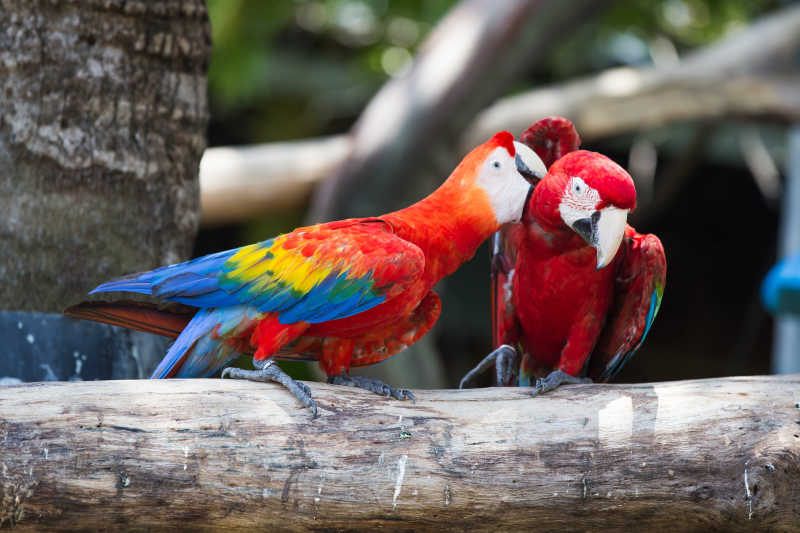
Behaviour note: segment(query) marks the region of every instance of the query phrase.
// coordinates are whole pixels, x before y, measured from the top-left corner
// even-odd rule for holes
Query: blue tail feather
[[[150,379],[161,379],[169,377],[179,378],[210,377],[240,355],[237,351],[217,338],[212,338],[211,332],[221,324],[230,323],[238,323],[248,315],[248,308],[241,306],[221,309],[200,309],[174,342],[152,375]]]

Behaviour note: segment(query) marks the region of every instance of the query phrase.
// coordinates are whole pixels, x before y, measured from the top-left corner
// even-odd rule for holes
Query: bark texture
[[[800,514],[800,375],[787,375],[631,385],[567,386],[538,399],[522,388],[417,392],[417,404],[386,399],[352,388],[309,383],[322,413],[316,420],[279,386],[222,380],[131,381],[31,384],[0,388],[0,524],[22,531],[111,530],[280,531],[412,531],[797,531]]]
[[[0,199],[0,308],[60,312],[64,307],[81,299],[93,285],[108,278],[180,260],[188,256],[198,223],[199,211],[197,169],[203,149],[207,110],[205,73],[210,55],[210,33],[205,3],[201,0],[136,1],[132,0],[0,0]]]

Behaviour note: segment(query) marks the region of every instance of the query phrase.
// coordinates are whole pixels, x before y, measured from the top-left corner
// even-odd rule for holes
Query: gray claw
[[[555,370],[546,377],[542,378],[536,380],[531,396],[537,396],[553,390],[564,384],[590,384],[594,382],[588,377],[576,377],[559,370]]]
[[[333,384],[355,387],[364,389],[386,397],[393,397],[399,400],[410,399],[413,403],[416,399],[411,391],[404,389],[396,389],[379,380],[365,376],[352,376],[345,374],[328,375],[328,383]]]
[[[495,373],[496,385],[505,385],[511,383],[512,379],[518,372],[518,355],[516,349],[509,345],[503,344],[489,354],[462,378],[459,385],[459,389],[463,389],[465,385],[481,374],[491,366],[495,365]]]
[[[242,379],[259,382],[275,382],[280,384],[290,391],[305,407],[310,407],[312,414],[312,419],[318,416],[317,408],[316,404],[312,398],[310,388],[303,383],[293,379],[280,369],[278,365],[274,364],[274,360],[268,359],[265,361],[254,361],[255,370],[246,370],[235,367],[228,367],[222,370],[221,378]]]

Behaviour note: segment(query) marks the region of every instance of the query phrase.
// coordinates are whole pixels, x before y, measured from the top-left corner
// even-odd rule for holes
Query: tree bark
[[[800,516],[800,375],[716,379],[652,384],[568,386],[537,399],[521,388],[418,392],[416,404],[385,399],[361,390],[309,382],[322,414],[316,420],[279,386],[223,380],[128,381],[36,384],[0,388],[0,525],[16,525],[17,531],[125,530],[353,530],[597,531],[796,531]]]
[[[0,168],[4,169],[0,178],[0,308],[60,312],[64,307],[81,299],[94,284],[119,275],[181,260],[189,255],[199,216],[197,168],[203,150],[207,109],[205,73],[210,54],[210,34],[206,8],[203,0],[89,0],[0,0]]]

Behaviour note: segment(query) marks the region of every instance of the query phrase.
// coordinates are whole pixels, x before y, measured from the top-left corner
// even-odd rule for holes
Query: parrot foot
[[[510,384],[514,377],[518,372],[518,354],[516,349],[509,345],[503,344],[488,355],[462,378],[459,385],[459,389],[463,389],[465,385],[477,377],[494,364],[495,368],[497,385],[505,385]]]
[[[343,373],[328,376],[328,383],[332,384],[350,386],[365,389],[386,397],[393,397],[399,400],[409,399],[414,403],[415,397],[411,391],[404,389],[397,389],[390,386],[379,380],[365,376],[351,376]]]
[[[275,382],[280,384],[286,388],[291,393],[306,407],[310,407],[312,414],[312,419],[317,417],[317,407],[312,397],[309,387],[303,383],[295,380],[288,375],[277,365],[273,359],[270,358],[265,360],[252,360],[256,370],[246,370],[235,367],[228,367],[222,370],[221,378],[242,379],[259,382]]]
[[[544,378],[537,379],[531,395],[534,397],[553,390],[564,384],[589,384],[593,383],[592,379],[587,377],[576,377],[559,370],[555,370],[546,377]]]

